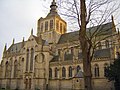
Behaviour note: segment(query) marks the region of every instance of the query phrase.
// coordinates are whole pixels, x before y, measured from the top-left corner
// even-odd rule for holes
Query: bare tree
[[[60,13],[60,14],[65,16],[70,19],[69,20],[68,22],[73,24],[78,27],[79,33],[79,38],[80,46],[82,50],[83,60],[84,80],[85,86],[85,90],[92,90],[92,79],[91,66],[91,62],[93,58],[94,52],[99,42],[111,36],[112,35],[107,35],[108,31],[109,31],[108,28],[106,30],[101,30],[104,28],[103,24],[108,22],[109,21],[111,16],[119,7],[119,5],[117,1],[107,0],[73,0],[58,0],[59,7]],[[89,27],[95,27],[94,30],[91,28],[88,29],[90,30],[87,30],[88,25]],[[101,37],[98,42],[97,38],[100,37]],[[113,27],[115,27],[114,23],[113,22]],[[102,36],[106,34],[106,36]],[[109,28],[110,30],[111,28],[111,27]],[[77,25],[76,23],[77,21]],[[113,34],[112,36],[114,36]],[[113,20],[113,17],[112,18]]]
[[[83,64],[84,76],[85,90],[92,90],[92,79],[91,66],[91,62],[93,58],[95,50],[98,45],[100,41],[105,40],[105,39],[115,35],[116,34],[110,35],[107,34],[110,28],[112,27],[105,29],[106,28],[102,25],[112,20],[110,18],[113,13],[117,11],[120,5],[118,0],[83,0],[57,0],[58,7],[60,15],[61,15],[66,18],[69,24],[68,26],[71,27],[68,29],[75,30],[79,30],[79,39],[81,50],[82,48]],[[115,27],[114,22],[112,26]],[[87,28],[87,27],[92,27],[88,29]],[[72,25],[72,27],[69,26]],[[94,29],[92,28],[93,26],[94,28]],[[99,36],[99,41],[98,39]],[[113,20],[113,17],[112,18]],[[103,36],[104,35],[106,36]]]

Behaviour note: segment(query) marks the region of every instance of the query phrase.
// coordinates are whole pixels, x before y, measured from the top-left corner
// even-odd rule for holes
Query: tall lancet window
[[[66,70],[64,66],[62,69],[62,78],[65,78],[66,76]]]
[[[60,33],[62,33],[62,23],[60,23]]]
[[[55,78],[58,78],[58,70],[56,66],[55,71]]]
[[[3,69],[4,65],[2,60],[1,63],[1,78],[3,74]]]
[[[78,64],[77,69],[77,74],[81,69],[81,68]]]
[[[5,77],[6,79],[9,75],[9,64],[7,60],[6,65],[5,73]]]
[[[69,70],[69,77],[72,77],[72,67],[70,65]]]
[[[43,23],[41,23],[40,30],[41,28],[41,32],[43,32]]]
[[[104,64],[104,77],[106,77],[107,76],[108,64]]]
[[[26,71],[28,71],[29,59],[29,49],[27,49],[26,61]]]
[[[56,20],[56,30],[59,31],[59,22],[60,21]]]
[[[30,62],[30,71],[33,71],[33,65],[34,53],[34,49],[32,47],[31,51],[31,55]]]
[[[50,20],[50,30],[53,29],[53,20]]]
[[[17,64],[17,60],[15,60],[14,65],[14,78],[18,77],[17,76],[18,69]]]
[[[95,77],[99,77],[99,67],[96,63],[94,70],[94,75]]]
[[[52,68],[49,68],[49,78],[52,78]]]
[[[45,31],[48,31],[48,21],[46,21],[45,24]]]

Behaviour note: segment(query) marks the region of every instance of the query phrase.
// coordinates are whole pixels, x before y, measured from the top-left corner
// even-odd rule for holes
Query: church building
[[[31,34],[27,40],[25,42],[24,38],[20,41],[22,42],[15,43],[13,38],[13,42],[11,46],[7,48],[7,45],[5,45],[3,53],[3,56],[0,65],[0,88],[10,89],[23,90],[47,90],[45,89],[52,90],[82,90],[85,88],[84,85],[84,78],[82,55],[79,42],[79,31],[76,31],[67,33],[67,24],[60,16],[57,11],[57,6],[55,0],[53,0],[50,6],[50,11],[45,18],[40,18],[37,22],[37,35],[33,35],[33,30],[31,30]],[[91,63],[92,76],[92,80],[93,90],[113,90],[114,86],[113,82],[109,82],[106,78],[106,70],[109,65],[113,62],[116,57],[117,59],[117,53],[119,52],[120,48],[120,36],[116,29],[113,18],[112,16],[111,22],[106,23],[100,26],[103,31],[105,30],[109,31],[107,33],[102,36],[112,35],[109,37],[99,42],[97,43],[99,43],[95,51],[93,59]],[[94,30],[98,26],[94,27],[88,28]]]

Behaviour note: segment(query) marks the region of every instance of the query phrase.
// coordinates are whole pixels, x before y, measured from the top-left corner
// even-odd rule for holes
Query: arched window
[[[62,69],[62,77],[65,78],[66,76],[66,70],[64,66]]]
[[[63,31],[62,27],[63,29],[62,24],[61,22],[60,25],[60,32],[62,35],[62,29]]]
[[[3,75],[3,69],[4,65],[3,64],[3,59],[1,62],[1,78]]]
[[[49,68],[49,78],[52,78],[52,70],[53,69]]]
[[[105,44],[106,48],[109,48],[109,41],[107,40],[106,39]]]
[[[69,77],[72,77],[72,67],[70,65],[69,70]]]
[[[29,59],[29,49],[27,49],[26,61],[26,71],[28,71]]]
[[[22,58],[21,63],[21,73],[23,74],[24,62],[24,58]]]
[[[33,65],[34,53],[34,49],[32,47],[31,51],[31,55],[30,64],[30,71],[33,71]]]
[[[18,77],[17,76],[18,68],[17,64],[17,60],[15,60],[14,65],[14,78]]]
[[[77,74],[81,69],[81,68],[78,64],[77,69]]]
[[[40,30],[41,28],[41,32],[43,32],[43,23],[41,23]]]
[[[64,34],[66,31],[66,26],[64,24]]]
[[[95,77],[99,77],[99,67],[96,63],[94,70],[94,75]]]
[[[48,21],[45,21],[45,31],[48,31]]]
[[[8,78],[9,76],[9,64],[7,60],[6,65],[5,74],[5,78]]]
[[[59,77],[58,76],[58,70],[56,66],[55,71],[55,78]]]
[[[50,30],[53,29],[53,20],[50,20]]]
[[[38,77],[38,73],[37,75],[38,70],[37,67],[38,69],[37,64],[39,63],[38,60],[38,55],[35,56],[35,57],[34,70],[34,76],[37,77]]]
[[[104,76],[106,77],[107,76],[108,64],[104,64]]]
[[[59,31],[59,22],[60,21],[56,20],[56,30]]]

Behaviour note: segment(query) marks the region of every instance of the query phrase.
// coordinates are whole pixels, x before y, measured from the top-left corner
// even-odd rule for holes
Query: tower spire
[[[56,15],[57,14],[58,16],[57,9],[56,0],[54,0],[51,2],[50,9],[51,7],[50,12],[48,15]]]

